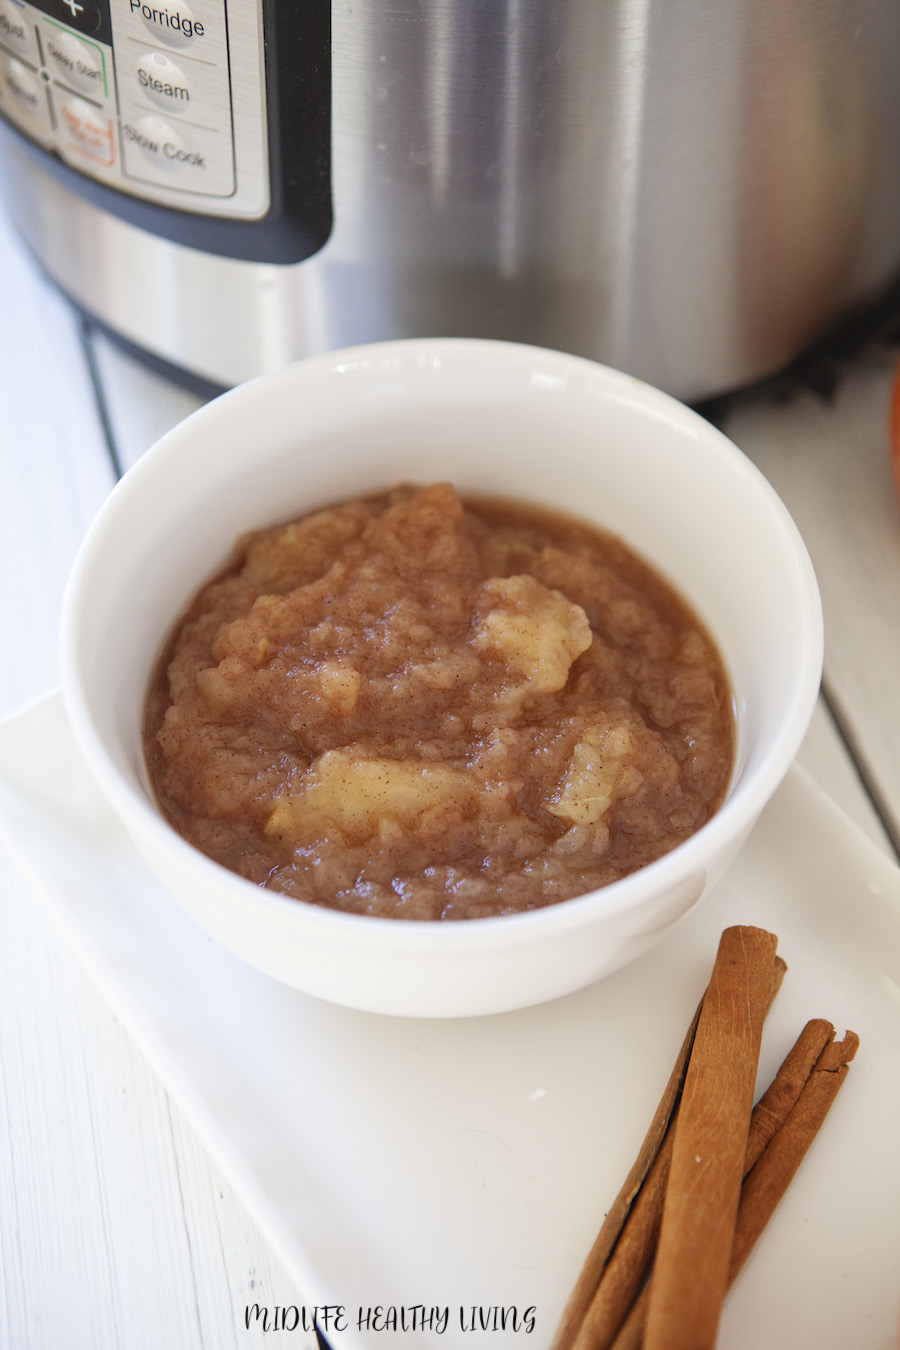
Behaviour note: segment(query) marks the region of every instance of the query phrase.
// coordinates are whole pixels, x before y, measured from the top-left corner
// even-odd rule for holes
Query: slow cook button
[[[114,158],[114,144],[111,121],[81,98],[73,97],[63,102],[60,108],[60,117],[67,143],[66,148],[88,156],[99,164],[112,165]]]
[[[191,100],[191,93],[188,79],[181,67],[161,52],[143,53],[137,62],[137,80],[146,97],[158,106],[178,115],[188,110]]]
[[[101,102],[107,95],[103,55],[99,48],[56,26],[46,25],[44,31],[44,45],[48,66],[60,80],[84,92],[91,93]]]
[[[203,173],[207,170],[206,153],[190,148],[178,132],[163,119],[156,116],[147,116],[134,123],[124,123],[122,129],[126,140],[140,149],[147,160],[158,168],[167,172],[177,173],[187,170]]]
[[[167,5],[156,5],[135,0],[129,0],[129,7],[132,15],[140,15],[147,29],[152,33],[155,40],[174,48],[184,48],[205,36],[205,26],[203,21],[194,19],[193,12],[187,4],[173,0]]]

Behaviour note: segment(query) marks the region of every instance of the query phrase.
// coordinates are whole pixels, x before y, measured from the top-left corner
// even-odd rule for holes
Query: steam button
[[[44,46],[49,66],[60,80],[69,85],[85,92],[93,94],[101,102],[107,94],[103,57],[99,49],[92,43],[84,42],[74,34],[47,27],[44,33]]]
[[[186,47],[193,42],[195,38],[202,38],[205,32],[205,26],[202,21],[194,19],[193,13],[189,6],[181,0],[170,0],[169,6],[144,3],[139,0],[128,0],[131,14],[139,13],[145,25],[157,41],[174,48]]]
[[[162,52],[147,52],[138,59],[137,70],[138,83],[148,99],[157,106],[175,114],[180,114],[188,111],[191,101],[191,93],[188,79],[181,67]]]

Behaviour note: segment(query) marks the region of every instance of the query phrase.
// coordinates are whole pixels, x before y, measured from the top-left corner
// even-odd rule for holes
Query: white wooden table
[[[264,1345],[273,1338],[243,1324],[245,1304],[291,1305],[302,1301],[241,1206],[118,1023],[85,978],[24,880],[5,856],[0,856],[0,1302],[0,1346],[16,1350],[191,1350]],[[806,537],[823,589],[827,636],[826,692],[800,757],[808,769],[877,844],[892,854],[900,837],[900,508],[889,476],[886,409],[898,354],[875,347],[848,373],[832,406],[805,392],[781,407],[759,397],[735,410],[726,428],[779,489]],[[0,217],[0,543],[3,583],[0,610],[0,714],[10,713],[57,682],[56,628],[67,571],[83,532],[116,478],[162,433],[200,402],[127,357],[81,319],[45,281]]]

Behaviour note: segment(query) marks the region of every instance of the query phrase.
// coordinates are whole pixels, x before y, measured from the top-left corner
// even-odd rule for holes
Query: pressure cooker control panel
[[[270,202],[267,154],[261,20],[247,4],[230,17],[225,0],[163,0],[156,4],[127,0],[0,0],[0,110],[19,130],[79,172],[138,198],[182,210],[247,219],[265,214]]]

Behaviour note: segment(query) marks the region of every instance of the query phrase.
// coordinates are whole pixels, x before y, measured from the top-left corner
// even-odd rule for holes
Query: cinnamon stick
[[[818,1018],[807,1023],[751,1117],[745,1172],[728,1275],[729,1290],[801,1162],[838,1091],[859,1043],[855,1033],[848,1033],[843,1042],[834,1042],[833,1024]],[[643,1289],[610,1346],[610,1350],[642,1350],[650,1288]],[[775,1142],[796,1111],[792,1126],[780,1143]],[[824,1077],[810,1088],[813,1073]]]
[[[586,1260],[560,1322],[551,1350],[607,1350],[647,1273],[656,1244],[671,1154],[673,1125],[702,1006],[701,1000],[681,1047],[665,1091],[637,1159],[615,1201]],[[787,969],[783,959],[776,956],[767,1006],[768,1011],[780,987]]]
[[[729,1287],[739,1272],[788,1187],[819,1130],[847,1075],[849,1064],[855,1056],[860,1041],[855,1032],[847,1032],[843,1041],[830,1043],[824,1047],[797,1101],[784,1123],[774,1134],[744,1182],[729,1269]]]
[[[751,1170],[774,1135],[782,1127],[824,1050],[834,1039],[835,1027],[823,1018],[808,1021],[782,1063],[772,1083],[757,1103],[752,1113],[744,1169],[745,1176]]]
[[[612,1252],[622,1232],[634,1204],[657,1158],[679,1100],[703,1001],[697,1008],[683,1041],[668,1081],[637,1158],[611,1208],[586,1259],[565,1309],[550,1350],[573,1350],[582,1324]]]
[[[613,1245],[606,1244],[603,1267],[598,1272],[586,1264],[576,1290],[581,1296],[576,1304],[573,1296],[567,1308],[582,1319],[573,1327],[568,1340],[564,1342],[559,1331],[553,1349],[564,1346],[573,1350],[609,1350],[627,1312],[646,1279],[657,1241],[672,1151],[673,1130],[678,1104],[676,1100],[668,1121],[668,1127],[643,1181],[618,1229]],[[672,1089],[674,1078],[679,1075],[682,1083],[685,1069],[684,1055],[693,1043],[701,1002],[670,1080],[668,1091]],[[771,1007],[787,969],[785,962],[776,956],[767,1008]]]
[[[713,1350],[722,1301],[797,1170],[843,1082],[859,1042],[852,1031],[837,1043],[833,1025],[818,1018],[807,1023],[770,1086],[747,1117],[747,1102],[754,1088],[763,1021],[786,973],[785,963],[775,955],[776,938],[762,930],[744,927],[723,932],[709,986],[691,1024],[639,1154],[596,1239],[566,1309],[551,1350]],[[738,1168],[738,1203],[734,1202],[734,1174]],[[657,1248],[652,1282],[646,1281]]]
[[[744,1168],[763,1023],[772,985],[777,938],[763,930],[743,927],[724,930],[710,984],[705,995],[682,1092],[647,1311],[644,1350],[713,1350],[725,1293]]]
[[[670,1169],[674,1131],[670,1129],[663,1141],[644,1186],[637,1198],[611,1258],[604,1271],[572,1345],[572,1350],[609,1350],[626,1313],[638,1294],[645,1279],[658,1238],[666,1186]]]

